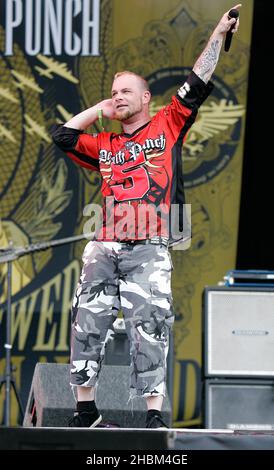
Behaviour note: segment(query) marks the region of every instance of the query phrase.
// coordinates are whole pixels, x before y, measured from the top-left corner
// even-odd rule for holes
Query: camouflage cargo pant
[[[130,386],[131,396],[138,395],[144,396],[165,395],[166,362],[169,333],[174,320],[172,308],[171,281],[172,261],[166,246],[149,244],[145,245],[139,244],[133,245],[115,242],[104,242],[92,241],[87,244],[83,254],[83,267],[80,279],[73,302],[72,315],[71,356],[71,385],[92,386],[96,384],[106,343],[113,332],[112,326],[121,307],[125,321],[126,331],[130,342],[131,364],[132,369]]]

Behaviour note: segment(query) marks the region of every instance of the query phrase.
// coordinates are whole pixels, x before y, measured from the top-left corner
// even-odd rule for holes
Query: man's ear
[[[149,103],[151,99],[151,95],[150,91],[146,90],[143,95],[143,104],[147,104]]]

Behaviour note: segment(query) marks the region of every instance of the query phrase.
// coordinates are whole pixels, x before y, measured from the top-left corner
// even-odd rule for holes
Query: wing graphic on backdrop
[[[43,68],[39,66],[35,66],[35,68],[41,76],[45,76],[46,78],[53,79],[55,74],[71,82],[76,84],[80,82],[79,81],[78,79],[72,75],[72,73],[68,68],[67,64],[63,62],[59,62],[55,60],[52,58],[39,54],[38,53],[37,58],[40,62],[48,68]]]
[[[228,130],[231,126],[236,124],[239,119],[244,115],[245,110],[243,105],[237,105],[227,101],[226,99],[222,99],[218,102],[211,101],[209,105],[205,105],[200,108],[197,120],[191,128],[184,144],[184,148],[189,150],[189,156],[184,159],[190,159],[203,151],[205,142],[221,133],[223,133]]]

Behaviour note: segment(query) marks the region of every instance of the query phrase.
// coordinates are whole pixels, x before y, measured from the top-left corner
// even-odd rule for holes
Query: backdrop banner
[[[145,77],[150,85],[153,97],[150,108],[151,116],[167,103],[184,81],[223,13],[233,7],[232,1],[222,0],[126,0],[3,0],[0,4],[0,137],[0,248],[6,248],[11,241],[16,248],[82,234],[84,222],[83,207],[92,202],[101,202],[99,175],[76,165],[53,145],[50,135],[51,126],[57,122],[64,122],[80,111],[110,96],[112,79],[116,71],[131,70]],[[243,0],[241,11],[241,25],[228,54],[222,50],[220,60],[213,77],[214,91],[204,104],[183,148],[183,161],[187,201],[192,207],[192,242],[188,250],[171,250],[174,266],[173,292],[176,317],[174,335],[173,422],[178,427],[201,424],[201,299],[204,286],[214,284],[222,278],[225,272],[235,266],[240,198],[243,145],[253,7],[253,0]],[[22,256],[12,262],[12,310],[11,314],[12,360],[16,382],[25,406],[27,400],[35,364],[39,362],[67,362],[69,357],[70,307],[81,268],[81,257],[86,241],[79,241]],[[5,361],[7,277],[7,263],[2,262],[0,268],[0,374],[4,374]],[[12,424],[18,420],[18,405],[12,392]],[[2,386],[0,397],[0,424],[3,420],[4,391]],[[105,121],[105,129],[119,131],[119,124]],[[101,132],[96,123],[89,132]]]

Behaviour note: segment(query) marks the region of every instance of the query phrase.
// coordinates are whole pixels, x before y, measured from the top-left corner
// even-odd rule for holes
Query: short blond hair
[[[125,70],[126,71],[117,72],[114,76],[114,80],[121,76],[126,75],[131,75],[136,77],[141,83],[144,90],[150,91],[148,83],[143,77],[133,72]]]

